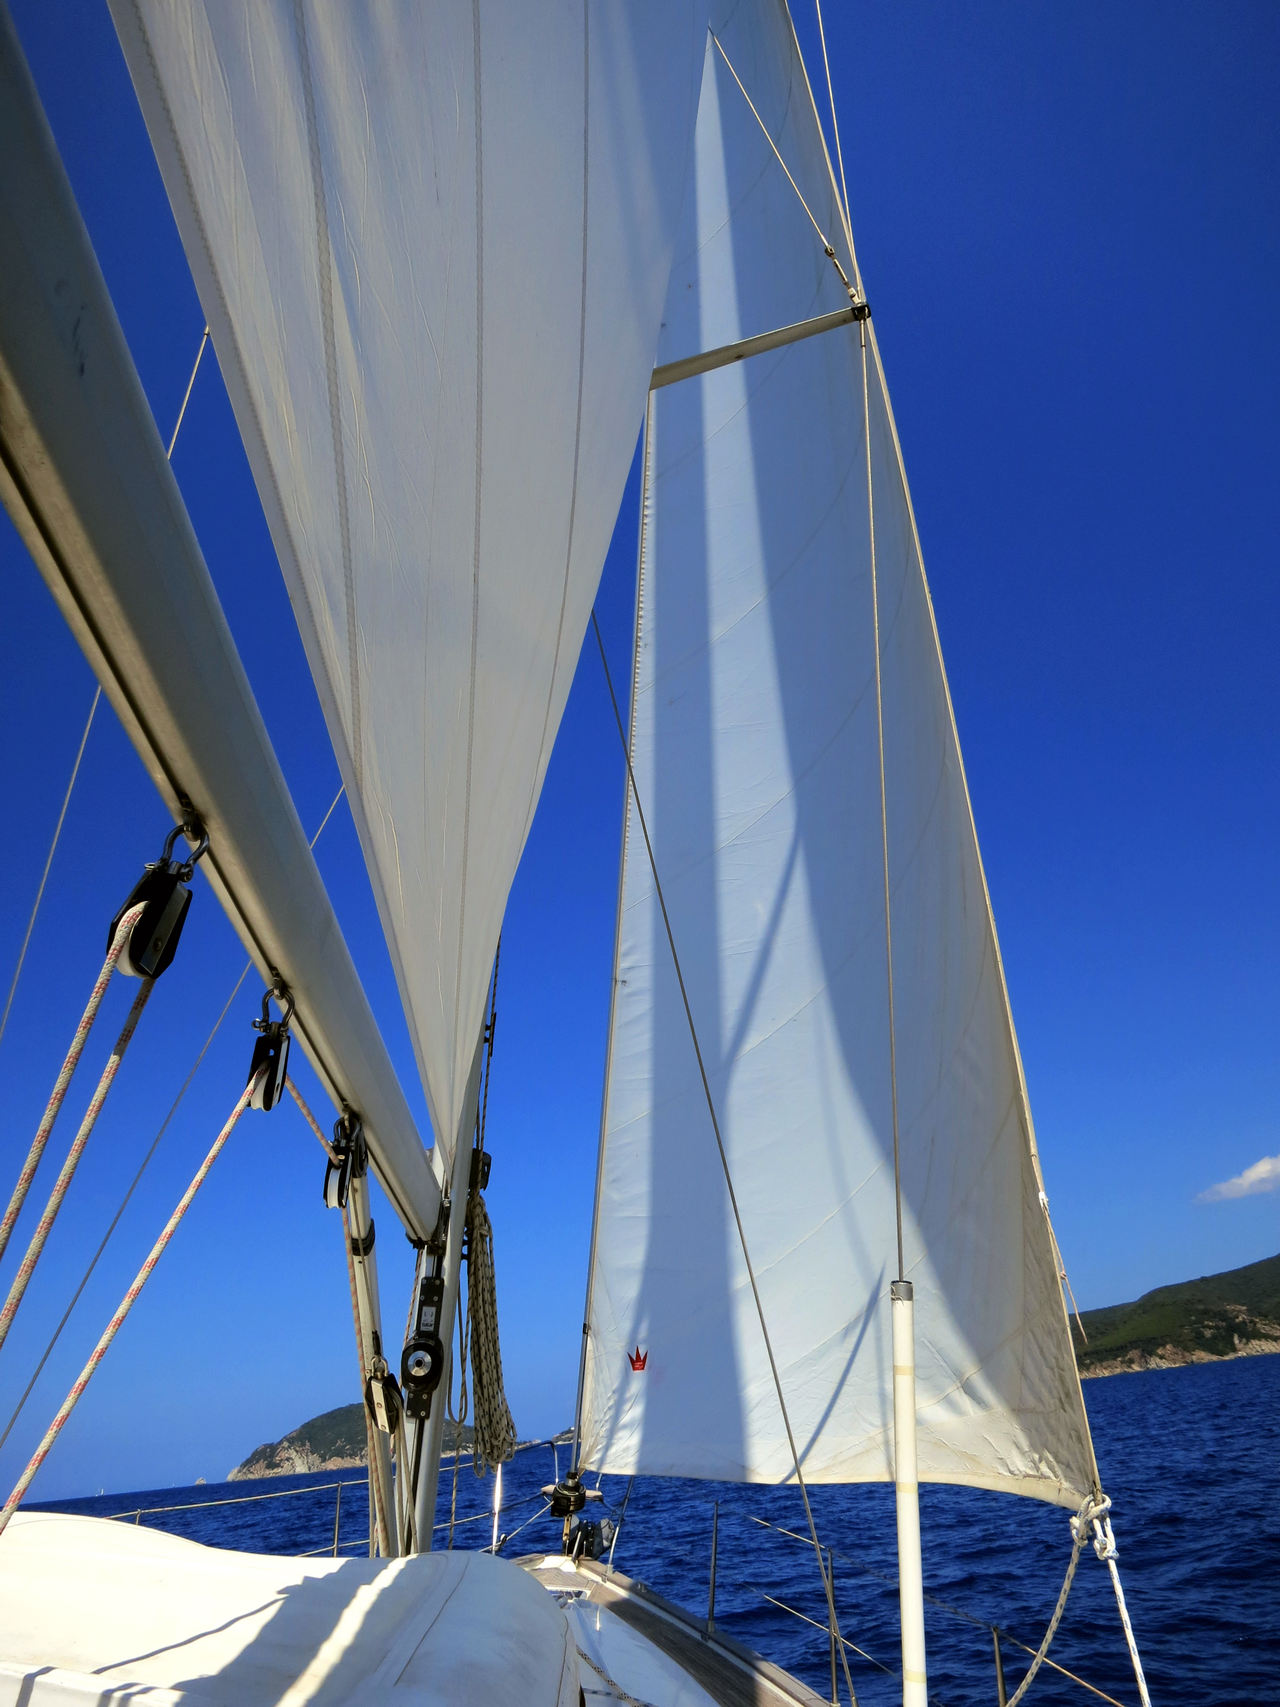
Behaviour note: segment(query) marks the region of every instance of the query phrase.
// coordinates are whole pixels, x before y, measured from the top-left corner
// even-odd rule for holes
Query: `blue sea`
[[[1280,1355],[1093,1379],[1085,1388],[1120,1551],[1120,1567],[1154,1706],[1247,1707],[1280,1702]],[[766,1594],[825,1626],[825,1603],[811,1548],[778,1532],[805,1528],[797,1491],[636,1479],[617,1541],[615,1565],[699,1615],[707,1609],[713,1501],[718,1503],[717,1625],[826,1693],[830,1687],[828,1636],[763,1598]],[[1055,1603],[1070,1550],[1067,1513],[1026,1499],[927,1486],[921,1495],[931,1699],[947,1706],[996,1702],[991,1626],[1000,1626],[1010,1694],[1027,1661],[1008,1636],[1036,1647]],[[337,1511],[341,1551],[365,1551],[368,1497],[359,1471],[151,1491],[57,1503],[44,1508],[114,1516],[147,1508],[140,1521],[213,1545],[281,1553],[331,1552]],[[862,1707],[888,1707],[899,1698],[892,1490],[876,1486],[812,1490],[820,1538],[834,1553],[837,1607],[844,1635],[869,1657],[850,1656],[853,1679]],[[1138,1699],[1105,1567],[1086,1550],[1050,1657],[1127,1707]],[[557,1548],[559,1526],[543,1515],[540,1488],[567,1467],[564,1450],[542,1445],[523,1449],[506,1469],[500,1525],[510,1556]],[[437,1519],[456,1517],[454,1546],[488,1546],[493,1480],[476,1478],[465,1458],[454,1470],[445,1462]],[[1046,1667],[1027,1698],[1041,1707],[1099,1699]],[[604,1478],[603,1509],[618,1518],[627,1490],[626,1479]],[[245,1501],[245,1496],[286,1490],[289,1498]]]

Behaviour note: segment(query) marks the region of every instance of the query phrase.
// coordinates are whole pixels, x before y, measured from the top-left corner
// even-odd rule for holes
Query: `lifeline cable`
[[[169,1219],[84,1366],[0,1512],[0,1536],[6,1527],[133,1306],[190,1205],[266,1074],[263,1068],[249,1081],[207,1155]]]

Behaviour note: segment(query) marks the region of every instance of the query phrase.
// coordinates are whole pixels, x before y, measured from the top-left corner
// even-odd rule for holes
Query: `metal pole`
[[[341,1497],[343,1483],[339,1480],[336,1491],[333,1542],[332,1554],[336,1558],[338,1553]]]
[[[913,1283],[899,1278],[891,1285],[895,1474],[903,1680],[903,1707],[927,1707],[927,1685],[917,1467]]]
[[[831,1696],[832,1707],[839,1707],[837,1667],[837,1639],[834,1623],[829,1616]],[[832,1600],[834,1604],[834,1571],[832,1550],[827,1548],[827,1562],[828,1580],[831,1591]]]
[[[718,1542],[718,1501],[714,1501],[711,1543],[710,1570],[707,1627],[708,1635],[714,1630],[714,1621]]]
[[[996,1680],[997,1700],[997,1707],[1007,1707],[1007,1690],[1001,1651],[999,1632],[997,1627],[992,1626],[991,1631],[993,1646]]]
[[[493,1521],[490,1551],[496,1556],[499,1536],[499,1523],[502,1501],[502,1490],[503,1466],[500,1461],[495,1468],[495,1477],[493,1507]]]

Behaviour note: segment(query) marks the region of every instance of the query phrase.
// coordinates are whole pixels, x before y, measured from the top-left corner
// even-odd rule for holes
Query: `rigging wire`
[[[823,246],[824,252],[834,267],[844,288],[852,300],[858,300],[858,288],[850,281],[830,241],[809,205],[756,106],[714,31],[709,31],[710,36],[748,105],[772,151],[793,189]]]
[[[868,516],[870,575],[882,844],[889,1058],[897,1259],[898,1279],[905,1279],[898,1092],[891,911],[891,892],[886,777],[879,606],[870,421],[866,326],[864,321],[859,326],[861,350]]]
[[[840,187],[846,236],[852,248],[849,202],[839,127],[826,41],[821,0],[814,0],[831,113],[832,127],[840,176]]]
[[[710,1085],[649,832],[634,773],[631,754],[596,614],[593,609],[591,619],[618,732],[623,748],[630,790],[644,842],[687,1022],[739,1242],[751,1290],[812,1543],[818,1562],[833,1629],[840,1635],[833,1590],[818,1534],[770,1335]],[[857,1700],[843,1647],[841,1652],[846,1684],[854,1707]]]
[[[3,1012],[0,1016],[0,1042],[3,1037],[38,916],[89,736],[103,694],[100,682],[96,687],[67,785],[11,981]],[[166,452],[166,459],[170,461],[185,417],[209,334],[209,329],[206,324]]]
[[[0,1449],[5,1444],[121,1219],[226,1018],[252,967],[252,961],[246,961],[222,1008],[162,1121],[97,1248],[90,1260],[62,1316],[54,1330],[26,1386],[0,1435]],[[313,850],[345,791],[344,786],[339,789],[310,841]],[[323,1133],[316,1127],[317,1135],[331,1157],[333,1152]]]
[[[102,694],[100,682],[96,688],[83,730],[32,907],[10,984],[3,1012],[0,1016],[0,1041],[4,1034],[53,863],[89,736]]]

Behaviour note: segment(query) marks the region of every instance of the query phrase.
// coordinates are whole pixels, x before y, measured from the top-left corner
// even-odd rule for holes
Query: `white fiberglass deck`
[[[556,1600],[515,1564],[474,1552],[440,1553],[398,1561],[309,1559],[231,1552],[102,1519],[19,1512],[0,1543],[0,1707],[52,1707],[53,1703],[201,1704],[205,1707],[378,1707],[579,1707],[576,1641]]]

